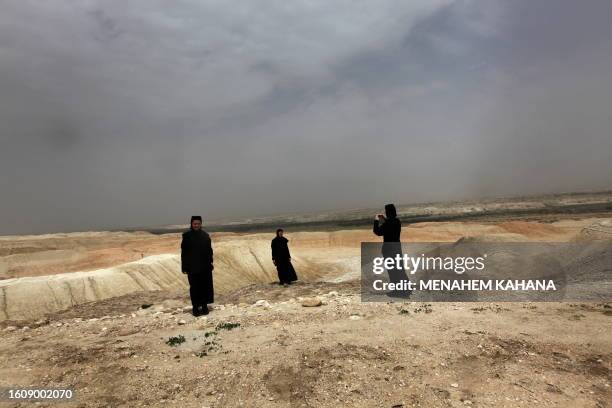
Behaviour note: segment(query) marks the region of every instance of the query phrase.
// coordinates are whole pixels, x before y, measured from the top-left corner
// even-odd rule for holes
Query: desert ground
[[[367,303],[359,301],[360,243],[379,241],[367,228],[298,231],[286,232],[300,281],[286,288],[275,284],[276,272],[270,258],[271,232],[213,232],[216,301],[209,316],[191,317],[186,278],[180,272],[179,233],[153,234],[149,232],[92,232],[0,237],[0,387],[72,387],[76,399],[61,406],[95,407],[124,406],[243,407],[516,407],[520,406],[609,407],[612,400],[612,306],[608,303]],[[488,216],[484,219],[411,223],[406,225],[401,238],[406,242],[453,242],[468,236],[498,242],[567,242],[612,239],[612,213],[596,211],[586,214],[536,214],[520,217]],[[29,406],[33,403],[4,402],[8,406]],[[58,403],[40,401],[37,406],[54,406]]]

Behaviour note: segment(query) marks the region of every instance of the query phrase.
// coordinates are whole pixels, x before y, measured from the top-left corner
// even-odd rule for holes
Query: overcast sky
[[[0,0],[0,234],[81,230],[187,222],[191,214],[200,214],[209,222],[221,218],[377,206],[389,202],[405,203],[499,195],[612,188],[612,2],[608,0],[530,0],[296,1],[8,0]]]

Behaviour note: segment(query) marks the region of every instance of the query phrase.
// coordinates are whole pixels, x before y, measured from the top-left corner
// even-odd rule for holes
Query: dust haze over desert
[[[0,360],[0,401],[16,407],[26,403],[5,400],[7,388],[72,388],[77,397],[61,406],[92,407],[156,406],[215,407],[465,407],[608,407],[612,401],[611,272],[612,246],[612,53],[611,2],[601,0],[485,1],[478,0],[237,2],[197,1],[10,1],[0,4]],[[582,251],[572,264],[586,273],[597,269],[597,279],[586,282],[568,279],[567,290],[592,295],[589,301],[503,302],[364,301],[362,243],[383,241],[372,230],[373,217],[394,202],[402,225],[401,241],[406,244],[453,245],[468,243],[577,245]],[[213,243],[215,300],[206,316],[192,315],[188,280],[183,269],[181,246],[191,216],[198,214]],[[270,244],[277,228],[284,228],[299,281],[280,286]]]

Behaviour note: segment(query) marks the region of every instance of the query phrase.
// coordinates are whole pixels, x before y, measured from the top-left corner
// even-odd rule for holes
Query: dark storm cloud
[[[118,2],[110,1],[4,1],[0,15],[0,172],[0,233],[40,232],[183,222],[192,213],[202,213],[207,219],[379,205],[387,201],[408,202],[490,195],[608,188],[612,186],[612,141],[609,108],[612,102],[612,30],[608,24],[612,6],[608,1],[575,2],[570,0],[361,2],[207,2],[186,0],[171,3],[156,1]]]

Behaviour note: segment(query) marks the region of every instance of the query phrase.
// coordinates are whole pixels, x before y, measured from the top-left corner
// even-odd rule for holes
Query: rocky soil
[[[519,407],[523,406],[604,407],[610,406],[612,374],[611,304],[512,303],[360,303],[357,281],[338,283],[298,283],[289,287],[267,284],[253,285],[225,294],[207,317],[193,318],[185,293],[147,292],[80,305],[36,321],[4,321],[0,329],[0,386],[74,387],[76,399],[61,406],[92,407],[139,406],[224,407]],[[9,406],[31,406],[31,403],[5,403]],[[54,406],[58,404],[42,402],[36,406]]]

